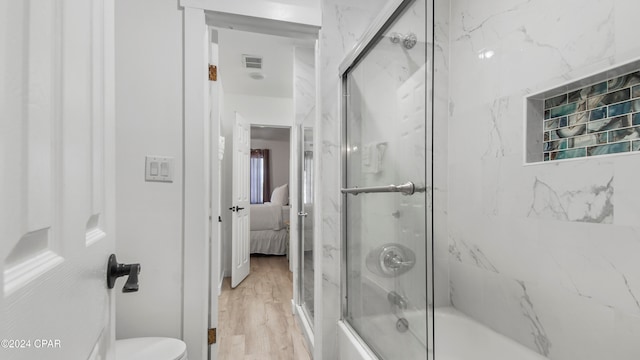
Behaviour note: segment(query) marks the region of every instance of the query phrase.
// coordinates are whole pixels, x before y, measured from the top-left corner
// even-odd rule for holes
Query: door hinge
[[[222,223],[222,220],[221,216],[218,216],[218,222]]]
[[[216,343],[216,335],[217,329],[215,328],[212,328],[208,329],[208,344],[211,345]]]
[[[212,81],[217,81],[217,66],[215,65],[209,65],[209,80]]]

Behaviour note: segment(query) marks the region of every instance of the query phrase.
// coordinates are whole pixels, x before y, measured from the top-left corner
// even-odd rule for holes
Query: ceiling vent
[[[244,54],[243,56],[242,54],[242,60],[243,64],[246,69],[262,69],[262,61],[263,61],[262,57],[253,55],[248,55]]]

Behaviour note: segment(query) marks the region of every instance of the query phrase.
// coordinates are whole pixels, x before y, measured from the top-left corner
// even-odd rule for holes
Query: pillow
[[[275,188],[272,193],[271,198],[271,202],[275,204],[282,205],[284,205],[288,204],[289,196],[288,187],[288,183],[283,185]]]

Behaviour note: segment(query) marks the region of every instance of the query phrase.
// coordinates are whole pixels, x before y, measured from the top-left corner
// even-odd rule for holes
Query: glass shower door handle
[[[297,215],[300,216],[304,217],[308,216],[308,213],[304,212],[298,212]]]
[[[410,181],[400,185],[396,185],[392,184],[385,186],[365,187],[361,188],[357,187],[351,188],[344,188],[340,191],[345,194],[350,194],[357,195],[361,193],[376,193],[399,192],[405,195],[411,195],[417,192],[424,192],[426,188],[422,187],[416,187],[414,183]]]

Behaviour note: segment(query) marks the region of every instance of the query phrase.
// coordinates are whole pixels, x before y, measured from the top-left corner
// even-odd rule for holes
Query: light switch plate
[[[145,156],[145,181],[162,182],[173,182],[174,166],[174,160],[172,157],[154,156]]]

